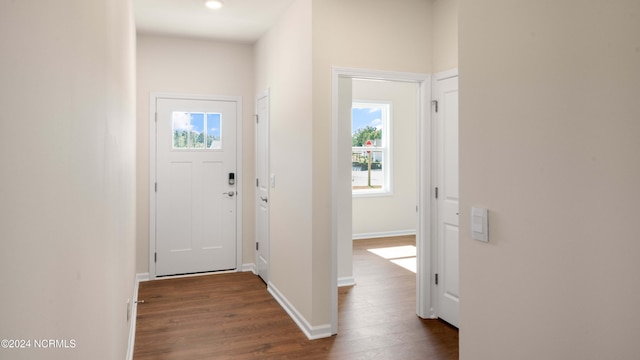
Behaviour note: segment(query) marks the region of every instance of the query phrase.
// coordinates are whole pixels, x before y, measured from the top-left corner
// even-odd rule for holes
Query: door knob
[[[228,197],[233,197],[235,195],[235,191],[230,191],[228,192],[224,192],[221,194],[226,195],[230,196]]]

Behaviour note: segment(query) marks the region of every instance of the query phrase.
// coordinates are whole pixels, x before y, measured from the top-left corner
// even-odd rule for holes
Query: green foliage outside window
[[[175,130],[173,139],[174,141],[174,148],[178,149],[191,148],[204,148],[204,141],[205,137],[203,133],[193,132],[189,132],[185,130]],[[213,141],[220,140],[220,136],[207,135],[207,142],[206,147],[207,149],[211,147]],[[191,138],[191,144],[188,143],[189,137]]]
[[[382,139],[382,129],[377,129],[371,126],[367,126],[359,129],[352,135],[352,147],[361,147],[366,145],[367,140],[373,141],[378,139]]]

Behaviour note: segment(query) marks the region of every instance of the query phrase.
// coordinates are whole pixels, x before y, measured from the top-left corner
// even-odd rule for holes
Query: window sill
[[[361,192],[352,192],[352,198],[360,198],[379,197],[384,197],[393,196],[393,193],[390,191],[363,191]]]

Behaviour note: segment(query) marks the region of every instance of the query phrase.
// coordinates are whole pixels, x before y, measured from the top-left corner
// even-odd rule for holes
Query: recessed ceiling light
[[[223,6],[223,2],[220,0],[208,0],[204,2],[206,6],[211,9],[219,9]]]

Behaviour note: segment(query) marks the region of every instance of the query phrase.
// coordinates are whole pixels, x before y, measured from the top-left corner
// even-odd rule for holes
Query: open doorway
[[[408,232],[415,232],[416,240],[416,299],[415,304],[416,314],[423,318],[431,318],[429,280],[432,263],[429,238],[431,234],[430,221],[432,203],[430,198],[431,178],[430,166],[431,152],[431,130],[429,113],[430,79],[428,75],[339,68],[333,68],[333,79],[332,188],[332,258],[335,282],[332,306],[333,315],[332,322],[333,332],[337,334],[338,320],[338,285],[348,285],[354,282],[352,256],[352,235],[358,232],[352,211],[356,206],[352,199],[354,179],[354,162],[363,163],[354,157],[353,132],[351,119],[354,101],[367,103],[367,96],[357,96],[361,99],[354,98],[354,89],[363,84],[384,83],[405,86],[413,92],[415,100],[412,106],[413,116],[413,129],[411,130],[413,159],[412,173],[402,176],[402,181],[409,177],[412,181],[411,185],[397,183],[400,178],[379,173],[378,179],[382,179],[382,184],[367,183],[365,188],[376,194],[366,194],[363,207],[375,211],[375,207],[366,205],[377,197],[390,199],[392,195],[412,186],[412,194],[404,194],[405,205],[408,200],[410,215],[404,217],[412,220],[414,227],[410,225],[394,229],[381,227],[369,232],[363,232],[358,235],[368,237],[372,234],[389,236],[404,235]],[[381,136],[378,148],[374,141],[370,141],[371,153],[378,152],[380,167],[385,168],[384,159],[387,158],[387,170],[392,170],[398,157],[388,156],[396,150],[393,144],[384,143]],[[367,155],[367,172],[369,172],[369,161],[374,162],[374,156]],[[356,146],[356,158],[362,150],[360,146]],[[395,142],[402,142],[402,138],[396,137]],[[391,127],[389,136],[395,131]],[[377,221],[377,225],[381,225],[383,221]],[[387,94],[387,102],[391,102]]]
[[[379,290],[393,292],[392,284],[385,280],[391,273],[395,282],[403,279],[406,284],[403,289],[408,295],[402,297],[405,310],[407,299],[415,305],[416,282],[415,278],[417,257],[415,243],[416,226],[417,168],[417,145],[416,130],[418,123],[418,84],[413,82],[352,78],[352,88],[351,132],[352,142],[351,160],[353,260],[353,276],[359,287],[384,284],[384,288]],[[400,305],[395,301],[383,304],[386,308]],[[356,294],[361,289],[353,289]]]

